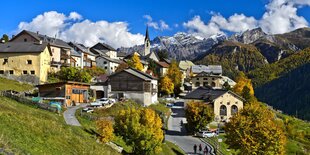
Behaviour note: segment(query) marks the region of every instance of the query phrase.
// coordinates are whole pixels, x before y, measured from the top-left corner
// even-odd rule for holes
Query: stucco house
[[[0,43],[0,75],[9,77],[17,79],[23,81],[38,84],[46,82],[47,80],[48,73],[50,69],[50,62],[52,54],[50,47],[47,43],[19,42],[9,42],[5,43]]]
[[[222,66],[220,65],[194,65],[195,66],[191,66],[191,72],[192,76],[196,76],[198,74],[202,72],[204,72],[214,75],[222,75]]]
[[[215,89],[223,89],[223,87],[226,81],[232,88],[236,83],[237,82],[235,82],[229,78],[225,76],[220,75],[216,75],[209,73],[203,71],[203,72],[198,73],[198,74],[190,79],[190,83],[192,84],[192,89],[195,89],[202,86],[209,87],[209,86]]]
[[[78,59],[74,59],[77,61],[80,60],[80,64],[79,64],[81,68],[91,68],[96,66],[95,54],[91,52],[89,48],[86,47],[82,44],[81,44],[70,42],[69,44],[73,49],[75,52],[73,53],[80,53],[81,55],[80,59],[77,58],[78,57],[73,57],[71,58],[76,58]]]
[[[186,102],[195,101],[201,101],[207,104],[209,104],[213,106],[215,117],[215,121],[218,122],[222,121],[225,122],[229,121],[230,118],[236,113],[243,108],[244,102],[245,101],[243,98],[231,91],[225,90],[213,89],[210,87],[200,87],[195,90],[187,94],[184,98]]]
[[[158,86],[157,79],[147,74],[132,68],[128,68],[118,72],[117,72],[109,76],[109,82],[108,82],[111,88],[111,92],[109,94],[110,97],[117,98],[125,98],[135,100],[136,102],[141,104],[145,106],[148,106],[152,104],[157,102],[157,97],[158,89],[157,91]]]
[[[70,59],[71,47],[64,41],[55,37],[50,37],[46,35],[41,34],[38,32],[33,32],[25,30],[23,30],[11,39],[9,42],[30,42],[39,43],[41,42],[48,43],[51,49],[52,54],[51,61],[51,69],[52,71],[56,71],[60,70],[60,67],[63,66],[67,67],[70,66]]]
[[[90,48],[90,49],[96,56],[96,62],[97,66],[102,68],[106,70],[108,74],[110,74],[114,73],[117,68],[122,62],[117,56],[117,54],[116,50],[112,47],[106,44],[102,43],[97,43],[97,44]]]

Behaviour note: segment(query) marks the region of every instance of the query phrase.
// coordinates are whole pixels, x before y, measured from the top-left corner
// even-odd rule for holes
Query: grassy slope
[[[7,79],[5,78],[0,77],[0,91],[5,90],[13,90],[21,92],[19,91],[25,91],[30,90],[34,88],[34,86],[27,84],[20,83],[16,81]]]
[[[119,110],[126,109],[130,107],[141,107],[141,106],[133,102],[129,101],[130,102],[125,102],[114,104],[111,108],[105,109],[97,109],[94,113],[90,115],[94,116],[106,117],[109,116],[115,116]],[[184,153],[179,147],[174,144],[170,142],[166,141],[163,145],[162,147],[163,151],[158,155],[177,155],[184,154]],[[77,112],[76,115],[78,119],[84,128],[89,131],[96,131],[95,125],[95,121],[91,121],[85,116],[81,117]],[[115,143],[118,145],[122,146],[126,152],[131,152],[131,147],[126,145],[124,141],[119,137],[115,137],[113,141]],[[161,105],[162,104],[158,104],[156,105],[152,105],[150,108],[157,111],[161,112],[166,113],[170,110],[166,107]]]
[[[63,117],[51,112],[35,109],[17,102],[8,98],[0,97],[0,146],[1,147],[9,148],[11,152],[16,152],[22,154],[30,153],[31,154],[118,154],[116,152],[106,145],[96,143],[96,139],[79,127],[68,126],[64,122]]]

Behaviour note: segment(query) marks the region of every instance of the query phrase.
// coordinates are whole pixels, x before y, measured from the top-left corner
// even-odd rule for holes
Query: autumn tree
[[[119,65],[117,68],[115,72],[118,72],[123,70],[129,67],[130,66],[126,63],[124,62],[120,64]]]
[[[174,84],[170,78],[166,75],[162,78],[161,78],[159,86],[160,86],[160,91],[167,95],[169,95],[173,93],[174,89]]]
[[[129,59],[128,65],[131,67],[141,71],[143,70],[143,64],[141,62],[140,58],[137,54],[133,54],[133,55],[130,60]]]
[[[98,76],[102,74],[105,74],[106,72],[106,70],[102,68],[98,67],[93,67],[91,68],[83,68],[83,70],[87,72],[89,75],[94,76]]]
[[[238,94],[242,96],[242,97],[246,99],[247,103],[248,102],[254,98],[254,90],[250,79],[247,78],[243,72],[239,72],[239,74],[236,79],[236,83],[237,82],[235,86],[233,87],[233,91]]]
[[[132,108],[127,110],[121,110],[115,118],[115,127],[114,125],[115,132],[118,136],[122,136],[127,145],[132,146],[134,154],[143,154],[160,153],[161,149],[162,142],[164,137],[163,138],[162,122],[159,116],[155,112],[155,111],[151,109],[145,108],[136,109]]]
[[[206,127],[207,125],[208,124],[214,120],[214,113],[212,108],[208,105],[202,102],[198,102],[192,101],[188,103],[185,109],[185,114],[187,119],[188,125],[188,129],[192,132],[198,131],[198,130]]]
[[[263,106],[257,102],[253,102],[255,103],[248,104],[238,113],[232,117],[225,127],[226,135],[226,143],[233,149],[239,150],[239,154],[244,155],[249,155],[266,154],[270,155],[277,154],[281,155],[285,153],[286,137],[283,130],[283,124],[276,118],[274,113],[270,110]]]
[[[166,74],[167,74],[167,75],[172,81],[174,85],[174,92],[175,94],[179,94],[181,92],[180,88],[182,83],[182,77],[183,79],[182,75],[183,76],[181,71],[180,70],[178,66],[178,64],[176,60],[172,60],[171,64],[170,65]]]
[[[97,130],[99,131],[100,135],[100,141],[104,143],[108,142],[112,140],[114,136],[113,122],[111,120],[105,119],[101,119],[97,121],[96,122]]]

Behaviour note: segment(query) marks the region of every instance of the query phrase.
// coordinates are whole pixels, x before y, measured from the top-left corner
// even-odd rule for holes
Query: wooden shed
[[[90,85],[86,83],[77,82],[69,81],[65,81],[67,82],[49,83],[50,84],[37,85],[37,86],[39,90],[39,97],[45,98],[46,99],[61,98],[63,99],[64,106],[68,107],[70,106],[74,106],[81,103],[87,103],[89,102],[88,95],[89,97],[88,92],[90,88]]]

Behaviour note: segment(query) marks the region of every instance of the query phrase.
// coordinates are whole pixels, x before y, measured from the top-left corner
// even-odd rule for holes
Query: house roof
[[[81,85],[90,86],[90,84],[81,82],[69,81],[61,81],[63,82],[51,83],[44,84],[38,85],[35,86],[38,87],[51,86],[55,85],[62,84],[68,84]]]
[[[147,55],[145,56],[141,56],[141,59],[145,60],[152,59],[151,56],[153,54],[154,54],[158,61],[159,59],[160,61],[159,57],[156,52],[152,51]]]
[[[195,90],[187,94],[184,98],[185,99],[203,100],[210,102],[211,102],[221,96],[226,93],[229,93],[243,101],[244,101],[244,99],[238,95],[231,91],[227,90],[217,89],[213,89],[210,87],[200,87]]]
[[[88,48],[82,44],[80,44],[71,42],[68,44],[72,47],[73,47],[74,50],[79,50],[79,51],[87,54],[92,55],[94,56],[95,54],[90,51],[89,48]]]
[[[4,43],[0,43],[0,52],[3,53],[7,52],[16,53],[24,53],[39,52],[39,53],[44,51],[46,48],[48,44],[49,43],[42,43],[42,44],[30,42],[8,42]],[[52,55],[51,52],[50,54]]]
[[[157,63],[157,64],[164,68],[168,68],[170,65],[164,61],[160,61],[155,63]]]
[[[222,74],[222,66],[220,65],[207,65],[209,66],[201,65],[195,65],[191,67],[191,71],[194,73],[198,73],[205,72],[213,74]]]
[[[124,61],[127,62],[128,59],[130,59],[133,55],[133,54],[137,52],[133,52],[124,57]],[[140,62],[145,65],[148,65],[149,64],[148,61],[147,61],[143,59],[142,60],[140,55],[139,54],[140,60]],[[126,60],[126,59],[127,59],[127,60]]]
[[[157,80],[158,79],[150,75],[140,71],[133,68],[128,68],[123,70],[110,75],[109,77],[117,76],[118,74],[122,72],[126,72],[135,76],[145,81]]]
[[[116,64],[121,64],[123,61],[122,60],[110,58],[109,56],[105,55],[100,55],[95,58],[101,57],[99,58],[103,58],[111,62],[118,63]]]
[[[98,43],[92,47],[90,48],[95,49],[99,49],[95,47],[98,46],[99,46],[104,49],[100,49],[98,50],[103,50],[116,51],[113,47],[107,44],[99,42],[100,43]]]
[[[76,50],[72,50],[70,55],[72,56],[81,57],[81,53],[80,52]]]
[[[179,68],[183,70],[186,70],[191,67],[195,65],[194,63],[188,60],[183,60],[179,62]]]
[[[9,41],[12,41],[19,36],[26,33],[27,34],[28,34],[34,38],[38,41],[43,40],[41,41],[46,42],[50,44],[51,45],[52,45],[56,46],[70,49],[71,47],[64,41],[60,39],[55,38],[55,37],[53,38],[46,35],[41,34],[25,30],[24,30],[18,34]]]

